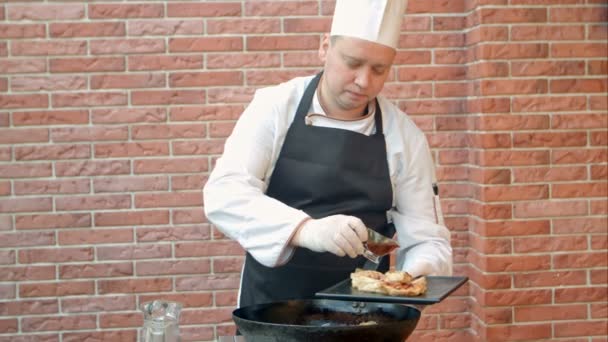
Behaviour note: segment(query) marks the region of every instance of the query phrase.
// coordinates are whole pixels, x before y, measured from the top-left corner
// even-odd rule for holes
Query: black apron
[[[382,126],[382,116],[379,104],[376,100],[375,122],[376,132],[370,136],[347,130],[306,125],[305,119],[321,76],[320,72],[308,85],[300,102],[294,119],[289,128],[269,184],[266,194],[292,207],[302,210],[315,219],[337,214],[351,215],[359,218],[368,226],[387,236],[392,236],[395,231],[392,225],[387,223],[386,213],[392,206],[392,189],[387,162],[386,147]],[[312,298],[316,292],[335,284],[349,277],[356,267],[362,267],[366,260],[360,256],[354,259],[347,256],[339,257],[328,252],[319,253],[303,248],[296,248],[292,257],[285,265],[271,268],[260,264],[247,252],[242,279],[240,307],[279,300]],[[389,256],[383,258],[378,269],[382,271],[389,270]]]

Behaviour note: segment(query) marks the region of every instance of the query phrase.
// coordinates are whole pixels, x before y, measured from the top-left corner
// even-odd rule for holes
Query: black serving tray
[[[337,284],[316,293],[316,297],[320,298],[367,302],[399,303],[400,304],[435,304],[440,302],[449,295],[465,283],[469,277],[457,276],[427,276],[427,292],[422,295],[413,297],[401,296],[392,296],[360,291],[353,289],[351,285],[351,279],[346,279]]]

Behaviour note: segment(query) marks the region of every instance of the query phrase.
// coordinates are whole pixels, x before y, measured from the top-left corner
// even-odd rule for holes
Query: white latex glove
[[[343,215],[334,215],[319,219],[311,219],[305,222],[296,233],[292,240],[292,244],[298,246],[306,248],[316,252],[329,252],[341,257],[347,255],[353,259],[364,252],[363,242],[367,241],[367,230],[363,222],[356,217]]]

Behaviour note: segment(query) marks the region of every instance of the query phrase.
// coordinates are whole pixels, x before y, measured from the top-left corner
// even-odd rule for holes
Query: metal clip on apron
[[[387,224],[386,212],[392,207],[392,189],[387,162],[386,147],[382,126],[382,116],[379,104],[376,100],[375,122],[376,132],[370,136],[347,130],[306,125],[305,120],[322,73],[318,73],[308,85],[297,109],[294,120],[288,131],[268,187],[267,195],[295,208],[302,210],[315,219],[337,214],[351,215],[359,218],[369,227],[373,227],[384,235],[390,236],[394,235],[394,226]],[[356,267],[363,267],[365,258],[339,257],[330,253],[317,253],[304,248],[296,248],[292,259],[283,266],[271,268],[263,266],[247,252],[242,282],[240,306],[290,299],[312,298],[316,292],[347,278]],[[389,270],[388,256],[378,266],[381,271]]]

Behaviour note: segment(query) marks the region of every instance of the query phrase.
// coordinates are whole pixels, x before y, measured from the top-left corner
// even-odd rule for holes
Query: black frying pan
[[[304,342],[315,341],[384,341],[389,342],[404,341],[414,330],[420,317],[420,311],[413,307],[395,304],[351,302],[336,300],[292,300],[279,302],[255,305],[240,308],[233,311],[233,318],[239,330],[248,342],[281,342],[300,341]]]

